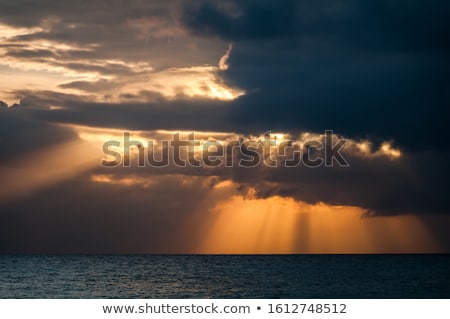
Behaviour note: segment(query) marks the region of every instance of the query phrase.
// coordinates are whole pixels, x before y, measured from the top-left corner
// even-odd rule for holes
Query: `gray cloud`
[[[181,21],[196,34],[207,36],[214,36],[218,35],[228,39],[262,39],[289,36],[295,34],[297,26],[297,7],[295,1],[284,1],[275,3],[268,1],[257,1],[245,3],[231,2],[233,5],[229,11],[223,2],[204,1],[192,6],[188,1],[185,4]]]
[[[50,123],[42,122],[31,117],[25,116],[18,110],[12,110],[17,107],[7,109],[1,106],[0,111],[0,161],[4,163],[19,158],[32,155],[35,151],[77,139],[76,133],[69,129]]]
[[[92,183],[89,179],[89,175],[82,175],[76,179],[62,183],[28,197],[25,201],[3,204],[0,216],[0,251],[4,253],[123,253],[185,253],[193,250],[201,239],[196,234],[200,233],[205,216],[196,216],[197,208],[205,204],[202,191],[208,191],[202,187],[202,183],[194,181],[187,186],[180,185],[179,179],[173,176],[154,177],[150,180],[156,184],[148,188],[137,186],[124,187],[119,185]]]

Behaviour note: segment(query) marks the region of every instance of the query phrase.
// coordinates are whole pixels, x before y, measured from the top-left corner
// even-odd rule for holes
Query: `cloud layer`
[[[149,244],[138,251],[170,252],[193,251],[205,238],[187,240],[198,222],[206,233],[211,212],[246,200],[258,207],[261,202],[295,205],[307,210],[315,205],[341,206],[357,209],[361,217],[416,216],[435,234],[441,251],[450,251],[450,240],[440,225],[448,225],[448,204],[450,144],[447,137],[450,99],[450,32],[449,5],[447,1],[367,1],[245,1],[113,1],[100,0],[77,2],[48,0],[33,2],[19,0],[0,2],[0,173],[8,180],[0,197],[1,240],[0,251],[27,251],[36,242],[42,241],[42,251],[66,251],[126,252],[145,237]],[[247,139],[261,136],[268,131],[299,139],[306,134],[319,137],[325,130],[332,130],[339,136],[348,139],[351,146],[344,151],[351,167],[291,168],[275,167],[198,169],[170,167],[159,170],[133,168],[106,170],[99,167],[102,141],[125,131],[149,139],[158,139],[178,131],[196,131],[205,139]],[[28,239],[8,232],[6,228],[30,235]],[[224,182],[234,186],[219,190],[216,186]],[[65,153],[78,148],[77,157]]]

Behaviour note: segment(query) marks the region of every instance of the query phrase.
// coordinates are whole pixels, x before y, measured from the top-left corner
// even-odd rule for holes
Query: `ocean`
[[[0,298],[450,298],[450,255],[0,255]]]

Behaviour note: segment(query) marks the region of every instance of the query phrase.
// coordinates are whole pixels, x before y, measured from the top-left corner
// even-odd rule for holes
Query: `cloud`
[[[11,178],[21,164],[28,165],[24,171],[33,171],[34,159],[48,159],[44,154],[80,142],[97,143],[101,158],[101,142],[112,132],[130,131],[146,138],[159,137],[177,130],[202,132],[202,138],[242,139],[260,136],[269,130],[299,138],[306,132],[316,136],[329,129],[353,142],[346,152],[351,168],[286,169],[281,167],[246,169],[182,169],[172,166],[162,170],[119,169],[106,172],[94,165],[70,175],[40,173],[37,167],[34,181],[46,181],[42,187],[33,187],[29,193],[14,191],[26,201],[11,200],[1,202],[2,219],[1,244],[5,252],[17,242],[17,250],[27,250],[42,238],[42,250],[88,250],[99,231],[105,241],[96,241],[92,251],[106,251],[113,246],[119,251],[126,251],[133,244],[148,238],[150,251],[164,252],[158,242],[167,240],[166,251],[189,250],[191,244],[183,242],[185,233],[171,240],[170,236],[188,219],[200,220],[201,210],[207,211],[221,200],[235,196],[237,203],[260,205],[278,200],[312,205],[351,206],[367,212],[364,216],[415,215],[436,230],[438,214],[448,215],[447,195],[449,176],[448,164],[450,144],[447,138],[450,96],[449,29],[448,2],[398,1],[369,2],[324,0],[271,2],[267,1],[200,1],[196,2],[138,1],[114,2],[98,0],[80,5],[72,2],[43,0],[30,7],[26,1],[0,2],[0,100],[0,150],[0,167],[16,185],[28,184],[28,178]],[[227,183],[237,186],[232,192],[218,194],[213,187]],[[37,224],[50,232],[34,230],[29,238],[11,232],[17,229],[29,234]],[[127,230],[119,230],[128,221],[122,212],[132,211]],[[256,202],[247,202],[249,191]],[[121,240],[128,237],[130,241],[122,246]],[[79,204],[93,202],[92,208]],[[224,55],[223,50],[227,43],[231,43]],[[48,176],[56,177],[49,184]]]
[[[199,97],[210,97],[214,99],[233,99],[244,91],[224,82],[213,66],[224,42],[198,40],[186,35],[184,28],[175,19],[176,3],[154,2],[149,5],[143,5],[139,2],[128,3],[124,6],[112,6],[102,1],[95,1],[84,8],[89,14],[69,4],[48,7],[43,2],[32,11],[28,11],[26,7],[13,4],[0,4],[0,27],[4,36],[0,40],[0,67],[7,71],[3,75],[10,84],[0,86],[0,97],[13,103],[10,92],[20,87],[19,80],[23,87],[31,88],[24,78],[19,78],[18,74],[28,72],[35,75],[27,78],[46,77],[46,81],[32,82],[34,89],[49,90],[86,96],[86,88],[90,97],[97,101],[144,101],[148,95],[159,94],[171,98],[178,96]],[[209,52],[197,48],[206,44],[211,48]],[[108,7],[108,14],[104,13],[104,7]]]
[[[42,122],[38,120],[24,116],[22,112],[17,107],[7,108],[4,102],[0,108],[0,162],[6,163],[22,157],[29,156],[35,152],[44,148],[59,145],[74,140],[78,137],[75,132],[69,128],[65,128],[48,122]]]
[[[450,66],[447,57],[449,53],[448,39],[449,21],[443,12],[448,12],[448,4],[442,1],[425,6],[419,1],[392,3],[388,1],[362,4],[356,1],[339,2],[323,0],[310,3],[305,1],[287,2],[288,6],[272,9],[273,4],[265,2],[231,2],[233,10],[225,10],[214,2],[204,1],[195,6],[185,5],[182,21],[193,34],[207,38],[218,37],[236,44],[238,48],[230,59],[234,67],[224,75],[227,80],[251,93],[238,100],[232,108],[233,120],[252,130],[299,128],[311,131],[320,131],[326,128],[332,128],[348,136],[390,139],[411,150],[438,149],[447,151],[450,145],[445,138],[446,123],[443,119],[449,115],[447,106],[450,102],[449,82],[445,75]],[[259,7],[268,14],[265,19],[255,19]]]
[[[182,14],[181,20],[184,25],[195,34],[205,36],[219,36],[225,39],[243,39],[248,38],[259,39],[263,39],[288,36],[293,33],[296,23],[297,13],[295,1],[283,1],[283,3],[275,3],[267,1],[255,1],[244,3],[231,2],[233,10],[224,10],[224,4],[210,1],[203,1],[196,5],[191,5],[186,1]]]
[[[21,72],[34,72],[39,74],[46,73],[50,78],[56,74],[65,81],[50,88],[55,91],[82,95],[86,96],[86,92],[95,101],[115,102],[146,101],[149,96],[160,95],[169,98],[175,98],[179,96],[231,100],[243,94],[244,90],[225,83],[218,72],[219,68],[205,63],[201,65],[173,66],[158,66],[154,67],[148,62],[148,57],[143,56],[138,59],[128,53],[120,57],[109,57],[103,56],[104,46],[100,37],[95,41],[83,44],[82,37],[70,42],[55,37],[57,31],[52,28],[44,31],[40,28],[24,28],[4,25],[3,28],[12,36],[4,37],[0,51],[3,56],[0,64],[11,70],[17,70]],[[164,33],[165,28],[169,28],[170,24],[162,18],[147,18],[142,26],[147,25],[147,32],[154,33],[154,38],[159,39]],[[139,20],[128,20],[119,30],[132,32]],[[162,23],[162,27],[155,31],[154,26]],[[174,31],[173,36],[181,37],[182,35]],[[133,41],[142,42],[137,36]],[[130,41],[124,36],[123,41]],[[15,75],[6,75],[11,78]],[[226,64],[226,59],[221,60]],[[64,26],[70,30],[70,26]]]
[[[448,157],[436,152],[425,152],[412,154],[402,153],[386,142],[377,149],[366,140],[347,140],[342,154],[350,166],[345,168],[340,166],[309,168],[304,165],[286,168],[281,165],[272,168],[262,164],[254,168],[246,168],[235,166],[231,168],[220,166],[214,169],[202,167],[178,167],[174,165],[159,169],[139,168],[134,160],[132,168],[116,168],[106,171],[98,170],[97,175],[107,177],[104,181],[115,179],[118,183],[127,181],[130,174],[150,179],[152,175],[208,176],[213,175],[220,177],[220,180],[232,180],[241,185],[244,193],[249,189],[255,189],[254,197],[263,198],[274,196],[290,197],[311,204],[321,202],[332,205],[356,206],[379,215],[416,214],[425,214],[447,213],[446,191],[449,178],[446,164]],[[96,143],[98,163],[103,156],[101,144],[108,140],[115,140],[123,143],[123,131],[118,129],[94,128],[75,126],[70,126],[83,141]],[[250,136],[237,133],[215,132],[197,132],[195,137],[203,141],[212,139],[226,143],[239,140],[263,140],[262,136]],[[143,130],[131,132],[132,139],[141,141],[145,145],[147,140],[171,140],[175,131]],[[323,135],[307,133],[294,138],[296,145],[302,145],[306,141],[323,139]],[[285,156],[292,158],[289,148]],[[186,131],[183,136],[188,137]]]
[[[229,66],[227,63],[229,58],[231,54],[231,52],[233,48],[231,43],[230,43],[226,52],[225,55],[223,55],[219,61],[219,65],[218,63],[219,69],[223,71],[228,70]]]
[[[365,50],[399,50],[404,51],[419,50],[449,50],[449,45],[445,40],[449,35],[447,14],[450,5],[444,1],[438,1],[425,6],[420,0],[408,1],[399,1],[394,4],[390,1],[386,0],[364,3],[355,0],[349,1],[320,0],[312,3],[307,1],[284,1],[280,3],[275,3],[268,1],[248,1],[244,3],[236,1],[230,1],[226,2],[231,10],[225,10],[222,2],[210,1],[199,1],[195,6],[186,1],[182,12],[181,21],[192,33],[203,36],[218,36],[228,41],[256,41],[285,39],[299,43],[310,43],[314,41],[320,41],[322,45],[333,44],[342,44]]]

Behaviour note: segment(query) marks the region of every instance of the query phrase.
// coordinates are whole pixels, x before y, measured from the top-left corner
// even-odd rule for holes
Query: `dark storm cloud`
[[[183,22],[194,34],[206,36],[217,36],[237,44],[229,61],[232,66],[227,74],[229,81],[255,94],[249,94],[236,102],[233,119],[245,127],[283,129],[294,129],[298,127],[314,131],[332,128],[348,136],[371,136],[375,138],[392,139],[407,149],[449,149],[450,145],[445,137],[446,120],[449,116],[450,94],[450,44],[449,2],[437,1],[425,4],[421,1],[325,1],[305,1],[285,2],[274,5],[270,2],[234,2],[233,10],[225,10],[221,2],[205,2],[193,7],[187,3],[184,11]],[[272,27],[275,33],[265,32],[266,37],[255,32]],[[260,11],[268,13],[263,19],[257,19]]]
[[[210,36],[220,36],[224,38],[233,40],[250,38],[251,39],[260,39],[289,36],[296,32],[297,22],[296,1],[282,1],[278,2],[268,1],[232,2],[223,2],[212,1],[208,2],[201,2],[193,5],[186,1],[181,19],[184,24],[196,34]],[[224,4],[231,4],[233,5],[229,10]]]
[[[448,27],[448,14],[450,6],[446,0],[441,0],[425,4],[421,1],[417,0],[410,1],[404,0],[392,2],[388,0],[374,1],[342,1],[338,0],[298,1],[285,0],[274,3],[273,1],[199,1],[194,5],[186,0],[181,20],[194,34],[206,36],[218,36],[230,41],[243,40],[251,41],[270,38],[277,39],[285,37],[300,40],[304,39],[338,43],[342,45],[350,45],[368,50],[405,49],[449,49],[448,38],[450,34]]]
[[[290,197],[310,203],[324,202],[329,204],[350,206],[354,205],[367,209],[367,215],[428,214],[438,213],[443,214],[448,214],[448,204],[447,195],[450,184],[450,176],[447,166],[450,156],[432,152],[426,152],[395,160],[381,157],[372,159],[356,157],[350,153],[345,154],[346,160],[350,163],[350,167],[323,167],[311,169],[304,167],[292,170],[287,168],[272,170],[268,169],[250,174],[246,172],[234,172],[233,179],[249,187],[255,187],[258,196],[267,197],[277,195]]]
[[[181,99],[173,101],[167,100],[153,92],[141,92],[142,95],[150,97],[157,102],[141,103],[123,103],[117,104],[88,102],[90,101],[79,101],[75,95],[56,94],[52,92],[39,92],[31,93],[26,91],[17,93],[25,96],[21,99],[22,113],[45,122],[67,123],[93,126],[139,130],[156,130],[160,129],[177,130],[220,131],[228,131],[240,128],[225,121],[228,111],[226,102],[213,101],[205,99],[201,100],[195,100]],[[90,90],[84,83],[75,83],[68,85]],[[49,110],[51,105],[64,105],[62,109]]]

